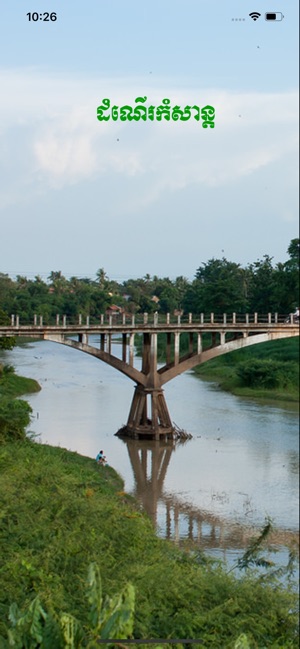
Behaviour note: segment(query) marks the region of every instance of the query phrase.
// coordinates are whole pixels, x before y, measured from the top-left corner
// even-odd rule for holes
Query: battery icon
[[[265,13],[265,20],[270,21],[281,21],[284,17],[284,15],[280,12],[267,12],[269,13]]]

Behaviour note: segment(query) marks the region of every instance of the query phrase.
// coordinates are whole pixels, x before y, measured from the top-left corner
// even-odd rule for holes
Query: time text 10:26
[[[37,22],[38,21],[51,21],[53,22],[57,20],[57,13],[55,12],[50,12],[52,13],[46,12],[42,13],[34,12],[30,12],[25,15],[27,16],[29,21]]]

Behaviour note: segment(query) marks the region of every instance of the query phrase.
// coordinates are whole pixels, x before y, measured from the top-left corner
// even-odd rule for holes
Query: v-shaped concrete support
[[[139,383],[136,387],[131,406],[125,432],[129,435],[136,438],[146,437],[158,440],[162,436],[172,436],[174,431],[161,385],[161,377],[158,372],[157,367],[157,333],[144,333],[143,338],[142,373],[146,379],[144,385]]]

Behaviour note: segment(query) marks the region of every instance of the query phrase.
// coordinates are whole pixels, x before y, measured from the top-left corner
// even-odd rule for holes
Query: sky
[[[34,0],[1,0],[0,45],[0,272],[15,275],[48,277],[51,271],[60,271],[66,276],[95,277],[97,269],[104,268],[109,277],[118,281],[149,275],[193,278],[200,265],[210,259],[225,257],[244,266],[269,254],[275,263],[286,260],[289,241],[298,236],[298,0],[221,1],[193,0],[154,0],[150,2],[114,0]],[[172,105],[212,105],[215,109],[215,128],[203,129],[200,121],[97,121],[97,108],[106,97],[118,106],[135,104],[136,97],[147,96],[147,105],[159,106],[164,98],[169,98]],[[56,12],[57,21],[29,20],[30,13]],[[285,18],[272,23],[265,20],[265,11],[280,11]],[[262,14],[255,22],[248,14],[254,10]]]

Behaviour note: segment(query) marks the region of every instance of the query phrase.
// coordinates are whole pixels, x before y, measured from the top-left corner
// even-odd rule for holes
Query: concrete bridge
[[[70,321],[64,316],[57,315],[55,324],[44,324],[42,316],[35,316],[33,324],[21,324],[19,317],[12,315],[10,325],[0,327],[0,336],[16,336],[47,340],[68,346],[91,355],[107,363],[133,380],[136,385],[127,423],[122,433],[136,438],[141,437],[159,440],[161,436],[173,437],[175,432],[163,393],[163,385],[180,374],[217,356],[258,343],[299,335],[299,326],[294,315],[280,316],[276,313],[263,316],[256,314],[230,314],[216,315],[212,313],[208,315],[202,314],[196,317],[191,314],[174,318],[168,314],[164,315],[152,314],[151,319],[146,313],[138,317],[124,314],[116,316],[100,316],[98,323],[91,322],[88,315],[84,321],[80,314],[75,322]],[[157,334],[165,334],[165,355],[166,361],[163,367],[158,368],[157,357]],[[134,367],[134,349],[135,336],[142,336],[142,366],[140,370]],[[184,355],[180,355],[180,336],[184,333],[188,335],[188,351]],[[112,354],[112,341],[116,338],[121,341],[121,358]],[[99,334],[100,340],[99,348],[89,344],[89,336]],[[203,334],[210,334],[211,345],[203,350]]]

